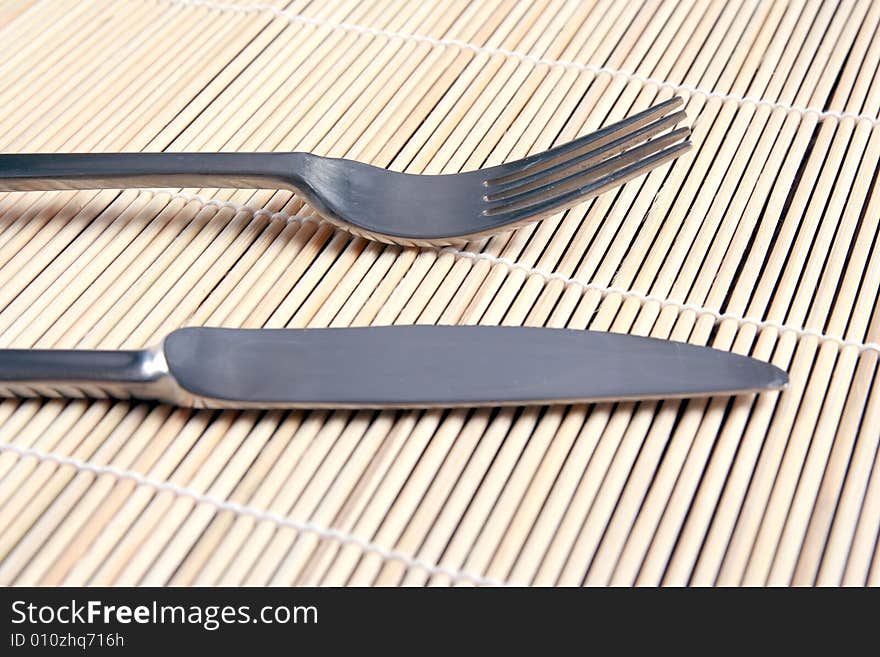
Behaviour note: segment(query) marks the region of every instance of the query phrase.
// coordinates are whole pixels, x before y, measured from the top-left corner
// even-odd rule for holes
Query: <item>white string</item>
[[[387,561],[397,561],[414,568],[420,569],[432,575],[446,576],[455,581],[465,581],[482,586],[508,586],[504,582],[437,565],[395,550],[390,550],[346,532],[321,526],[309,521],[300,521],[287,516],[244,505],[211,495],[202,494],[195,490],[166,481],[145,476],[135,471],[97,464],[33,448],[24,448],[11,443],[0,442],[0,451],[14,452],[20,457],[32,457],[98,475],[109,475],[121,481],[127,480],[159,491],[163,491],[239,515],[248,516],[260,521],[268,521],[281,526],[316,535],[322,538],[356,546],[364,551],[374,553]]]
[[[773,320],[746,317],[730,313],[725,313],[696,304],[677,301],[622,288],[593,283],[540,268],[524,265],[507,258],[484,253],[472,252],[449,247],[424,246],[419,248],[470,259],[476,261],[485,261],[542,278],[547,281],[558,281],[567,286],[572,285],[585,290],[597,291],[603,296],[616,295],[637,299],[641,304],[652,303],[659,304],[661,308],[670,307],[682,312],[691,311],[698,315],[707,315],[713,317],[716,324],[725,321],[734,321],[739,327],[750,325],[757,329],[772,328],[782,333],[793,332],[799,337],[813,337],[822,342],[832,342],[843,348],[847,347],[856,348],[860,354],[867,351],[880,352],[880,343],[864,342],[827,334],[817,330],[787,325]],[[260,216],[320,225],[330,223],[315,216],[290,215],[283,212],[274,212],[228,201],[208,198],[193,194],[163,189],[147,189],[143,191],[155,194],[161,193],[210,206],[248,213],[255,217]]]
[[[269,5],[260,3],[245,5],[238,5],[210,0],[160,0],[172,4],[193,7],[202,7],[218,11],[243,14],[268,13],[291,22],[318,27],[328,27],[352,32],[444,47],[450,46],[476,53],[499,55],[533,64],[564,68],[628,78],[639,82],[690,94],[745,104],[778,108],[805,116],[813,114],[821,120],[826,118],[864,120],[874,125],[880,125],[880,118],[862,114],[821,109],[720,92],[654,78],[629,71],[577,62],[540,57],[512,50],[477,45],[455,39],[437,38],[380,29],[344,22],[337,22],[305,16]]]

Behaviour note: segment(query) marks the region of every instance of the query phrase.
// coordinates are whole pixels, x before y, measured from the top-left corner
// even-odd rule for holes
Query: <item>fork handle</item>
[[[285,152],[273,153],[161,153],[18,154],[0,154],[0,191],[25,191],[87,189],[115,189],[141,187],[214,187],[239,188],[295,189],[305,162],[306,154]]]

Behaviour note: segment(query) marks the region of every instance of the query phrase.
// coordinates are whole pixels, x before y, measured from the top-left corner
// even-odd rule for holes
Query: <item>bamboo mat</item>
[[[567,326],[657,336],[752,354],[790,371],[788,390],[754,397],[536,408],[400,412],[201,412],[140,403],[5,400],[0,403],[0,584],[631,585],[880,584],[880,391],[877,387],[880,189],[876,181],[880,151],[880,3],[872,1],[767,0],[397,1],[4,0],[0,6],[0,139],[3,151],[306,150],[414,172],[450,172],[500,163],[578,136],[678,93],[694,127],[694,152],[620,189],[536,225],[453,249],[403,248],[371,243],[334,230],[287,192],[212,189],[0,194],[0,346],[135,348],[155,343],[170,330],[185,325],[290,327],[435,323]]]

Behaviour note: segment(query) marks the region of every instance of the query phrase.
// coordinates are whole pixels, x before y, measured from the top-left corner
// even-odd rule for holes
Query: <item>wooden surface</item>
[[[783,394],[654,403],[445,412],[196,412],[159,405],[7,400],[0,403],[0,582],[19,584],[349,584],[353,585],[596,584],[684,584],[880,584],[880,391],[877,387],[880,189],[876,181],[880,142],[880,3],[869,1],[650,0],[423,2],[413,0],[229,2],[186,0],[3,0],[0,8],[0,151],[307,150],[414,172],[450,172],[503,162],[575,137],[678,93],[694,127],[694,152],[612,193],[533,226],[454,249],[412,249],[373,244],[333,230],[288,193],[201,189],[0,194],[0,345],[23,347],[142,347],[182,325],[297,327],[437,323],[569,326],[667,337],[752,354],[789,370],[792,384]]]

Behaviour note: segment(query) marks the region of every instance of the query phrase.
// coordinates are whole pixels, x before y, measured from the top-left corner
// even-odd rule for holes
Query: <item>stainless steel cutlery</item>
[[[787,375],[774,366],[751,358],[701,346],[622,334],[550,328],[469,326],[392,326],[386,327],[305,329],[255,329],[185,328],[173,332],[156,348],[131,351],[55,350],[0,350],[0,388],[6,395],[152,399],[182,405],[212,408],[388,408],[482,406],[586,402],[736,394],[784,387]]]
[[[389,327],[313,329],[254,329],[184,328],[173,332],[156,348],[132,351],[0,349],[0,394],[25,397],[39,396],[139,398],[207,408],[411,408],[589,402],[732,394],[779,388],[787,383],[786,373],[762,361],[705,347],[627,335],[561,329],[470,326],[397,326]],[[689,150],[689,128],[674,128],[684,117],[681,98],[674,98],[579,139],[520,160],[475,171],[448,175],[415,175],[393,172],[358,162],[303,153],[180,153],[0,154],[0,191],[146,187],[214,187],[285,188],[297,191],[330,222],[353,233],[398,244],[448,244],[509,229],[544,217],[616,187]]]
[[[670,130],[686,116],[682,111],[672,112],[683,102],[678,96],[574,141],[517,161],[465,173],[442,175],[417,175],[394,172],[355,161],[294,152],[238,153],[156,153],[0,154],[0,191],[21,191],[141,187],[227,187],[289,189],[297,191],[329,221],[350,232],[381,241],[409,245],[450,244],[510,229],[545,217],[618,186],[682,154],[690,148],[688,127]]]

